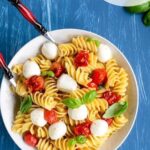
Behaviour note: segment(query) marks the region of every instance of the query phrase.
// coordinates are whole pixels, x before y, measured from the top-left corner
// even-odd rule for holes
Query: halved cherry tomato
[[[29,132],[25,132],[25,135],[24,133],[23,138],[25,142],[26,143],[31,146],[34,147],[36,146],[38,142],[38,138],[34,135],[33,135]]]
[[[64,67],[58,62],[54,62],[51,67],[51,69],[55,74],[56,77],[59,77],[64,71]]]
[[[91,124],[92,122],[91,121],[87,121],[87,122],[80,124],[74,127],[74,133],[77,135],[83,135],[87,136],[91,134],[90,129]]]
[[[107,100],[109,105],[111,105],[117,102],[121,99],[121,96],[114,92],[110,91],[105,91],[107,92],[104,92],[102,97]]]
[[[88,87],[98,89],[98,88],[97,84],[92,81],[87,84]]]
[[[50,111],[45,109],[44,112],[44,119],[50,124],[54,123],[58,121],[57,114],[55,110],[50,110]]]
[[[102,118],[104,120],[109,124],[107,125],[111,125],[111,124],[113,121],[113,119],[111,118],[108,119]]]
[[[79,67],[83,67],[88,65],[89,57],[89,52],[84,50],[82,51],[81,51],[75,56],[75,60],[74,61],[76,66]]]
[[[105,69],[97,69],[93,70],[91,77],[93,82],[98,85],[100,85],[105,83],[107,79],[107,73]]]
[[[25,83],[28,89],[33,93],[37,91],[42,91],[44,88],[44,78],[42,76],[38,76],[36,75],[29,78],[30,79],[25,80]]]

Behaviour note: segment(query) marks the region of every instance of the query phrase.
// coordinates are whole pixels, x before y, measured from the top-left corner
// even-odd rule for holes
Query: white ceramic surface
[[[127,71],[129,75],[129,86],[128,90],[129,100],[129,107],[126,115],[128,116],[129,121],[124,128],[123,128],[118,132],[116,133],[107,140],[101,149],[102,150],[113,150],[118,148],[124,141],[126,139],[132,128],[137,114],[138,106],[138,87],[134,73],[129,63],[125,57],[118,48],[108,41],[100,36],[93,33],[82,30],[74,29],[64,29],[60,30],[52,31],[51,33],[55,40],[59,42],[66,42],[70,40],[73,36],[84,35],[94,37],[98,39],[102,42],[108,44],[112,49],[113,54],[115,59],[116,59],[120,66],[124,67]],[[2,81],[0,95],[0,100],[1,104],[0,104],[3,120],[7,130],[14,141],[22,150],[33,150],[33,148],[28,146],[23,142],[22,137],[17,134],[13,133],[11,130],[11,126],[15,116],[17,110],[16,105],[17,107],[17,102],[14,95],[11,92],[9,83],[5,77],[4,77]],[[36,38],[27,43],[26,45],[21,48],[13,58],[10,63],[9,65],[10,69],[14,64],[23,63],[29,58],[34,56],[38,53],[41,46],[46,40],[43,36],[40,36]]]

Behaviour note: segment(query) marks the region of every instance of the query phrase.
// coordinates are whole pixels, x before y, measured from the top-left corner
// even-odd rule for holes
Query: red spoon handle
[[[38,21],[29,9],[24,5],[22,3],[20,0],[9,0],[19,11],[24,17],[24,18],[32,24],[43,36],[47,31],[46,28],[40,23]]]
[[[2,54],[1,52],[0,55],[0,68],[1,66],[4,71],[6,75],[9,80],[13,78],[13,75],[11,71],[8,67],[6,63]]]

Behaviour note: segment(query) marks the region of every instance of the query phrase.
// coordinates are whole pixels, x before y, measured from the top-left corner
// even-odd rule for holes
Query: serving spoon
[[[24,18],[34,26],[38,31],[39,32],[46,38],[53,43],[57,45],[59,44],[53,39],[53,38],[46,28],[39,22],[29,9],[19,0],[7,0],[9,1],[17,8]]]
[[[6,76],[10,82],[15,88],[16,86],[16,82],[14,78],[13,74],[6,63],[5,59],[4,58],[2,53],[0,53],[0,67],[3,69]]]

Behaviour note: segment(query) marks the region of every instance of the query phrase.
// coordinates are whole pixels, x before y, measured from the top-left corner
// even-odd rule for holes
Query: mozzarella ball
[[[96,121],[92,121],[94,122],[92,123],[90,128],[91,132],[94,136],[102,136],[106,134],[108,130],[108,125],[106,121],[104,120],[94,120]]]
[[[52,60],[56,58],[58,54],[58,50],[57,46],[53,43],[49,41],[45,43],[44,43],[41,50],[42,54],[48,59]]]
[[[67,128],[64,122],[62,121],[60,121],[55,123],[51,125],[50,124],[49,131],[49,136],[52,140],[56,140],[59,139],[65,135],[67,131]]]
[[[66,74],[63,74],[58,78],[57,83],[57,87],[60,91],[65,92],[71,92],[76,90],[77,88],[77,84],[75,80],[73,78]]]
[[[23,75],[25,78],[29,78],[35,75],[40,75],[41,72],[39,67],[37,63],[33,61],[29,61],[29,60],[25,62],[23,66]]]
[[[73,109],[69,108],[68,110],[68,114],[71,119],[76,120],[82,120],[86,119],[88,115],[88,111],[86,105],[82,105],[78,108]]]
[[[33,124],[38,126],[41,127],[45,126],[47,122],[44,118],[44,109],[40,108],[36,108],[38,109],[33,110],[30,115],[31,119],[31,120]]]
[[[111,59],[112,57],[112,50],[111,49],[108,45],[102,44],[101,43],[98,49],[98,60],[103,63],[104,63]]]

